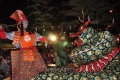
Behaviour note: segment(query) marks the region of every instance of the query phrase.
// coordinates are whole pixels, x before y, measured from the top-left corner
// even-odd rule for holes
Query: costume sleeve
[[[39,35],[41,34],[36,33],[36,40],[39,41],[43,42],[47,41],[46,37],[44,36]]]
[[[12,40],[14,39],[14,36],[15,32],[8,32],[10,33],[5,33],[7,38],[7,39]]]
[[[4,29],[0,29],[0,38],[2,39],[6,39],[6,35]],[[0,26],[1,26],[1,25],[0,24]]]

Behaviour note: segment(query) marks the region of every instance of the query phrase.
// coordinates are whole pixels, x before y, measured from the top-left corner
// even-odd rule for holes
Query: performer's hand
[[[47,38],[43,36],[43,37],[39,39],[42,43],[43,42],[47,41]]]

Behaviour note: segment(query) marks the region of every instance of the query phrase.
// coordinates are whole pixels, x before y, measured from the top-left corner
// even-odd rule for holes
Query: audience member
[[[1,77],[3,77],[4,78],[9,76],[10,75],[9,70],[10,72],[10,68],[7,64],[7,63],[1,55],[0,58],[0,73]]]

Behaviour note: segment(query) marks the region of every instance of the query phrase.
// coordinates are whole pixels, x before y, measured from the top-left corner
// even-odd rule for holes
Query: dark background
[[[17,9],[24,9],[24,8],[20,6],[24,5],[27,1],[28,0],[1,0],[0,3],[0,23],[5,24],[9,24],[7,25],[12,24],[16,23],[15,22],[15,20],[11,19],[9,16]]]
[[[28,5],[27,1],[29,0],[0,0],[0,23],[3,24],[11,25],[16,23],[17,22],[9,17],[15,10],[19,9],[24,10],[25,7],[23,5],[27,3]],[[119,32],[118,31],[117,28],[112,29],[110,30],[115,33],[115,34]],[[120,14],[120,9],[119,8],[120,6],[117,6],[116,9]],[[118,18],[117,21],[120,22],[120,18]],[[119,26],[120,26],[120,24],[118,24]],[[53,4],[55,4],[54,2]],[[57,3],[56,5],[58,5]],[[120,29],[120,27],[118,28]],[[11,28],[12,28],[12,27],[11,26]]]

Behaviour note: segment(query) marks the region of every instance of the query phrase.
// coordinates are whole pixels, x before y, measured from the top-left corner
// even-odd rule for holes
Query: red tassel
[[[99,67],[96,65],[98,64],[93,61],[91,64],[92,64],[92,69],[95,71],[99,71]]]
[[[117,53],[119,52],[119,48],[117,47],[113,49],[115,50],[114,51]]]
[[[104,64],[102,63],[98,60],[96,60],[97,66],[101,69],[105,68],[104,67]]]
[[[0,36],[2,39],[6,39],[6,35],[4,29],[0,29]]]
[[[114,48],[114,50],[109,54],[114,57],[115,56],[116,56],[119,50],[116,46],[116,48]]]
[[[108,60],[103,58],[99,59],[99,61],[103,63],[105,64],[103,65],[107,65],[108,64]]]
[[[113,57],[111,55],[107,54],[108,55],[104,56],[104,58],[109,60],[110,61],[111,61]]]
[[[105,55],[104,57],[92,62],[91,64],[89,63],[85,65],[81,65],[80,68],[76,68],[75,71],[78,72],[86,72],[84,71],[89,72],[98,71],[104,69],[104,68],[108,63],[109,62],[115,57],[113,56],[116,56],[118,54],[119,50],[119,48],[118,47],[114,48],[114,50],[110,53]]]
[[[81,72],[85,72],[85,65],[81,65],[80,70]]]
[[[89,62],[86,66],[86,71],[89,72],[93,72],[92,67],[91,69],[91,64]]]

